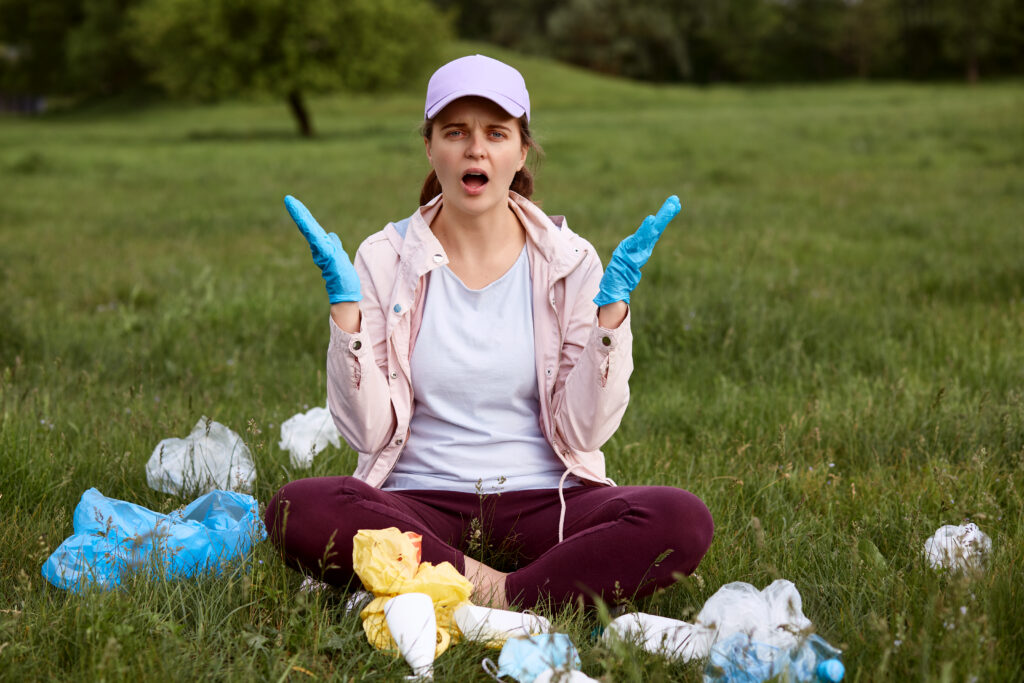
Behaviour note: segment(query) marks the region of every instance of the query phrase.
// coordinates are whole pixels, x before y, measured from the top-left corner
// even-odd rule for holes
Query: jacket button
[[[355,350],[359,350],[361,347],[361,341],[357,340],[356,340],[352,342],[352,349]]]
[[[401,305],[399,304],[395,304],[393,308],[394,312],[399,313],[402,309]]]
[[[602,340],[602,344],[606,346],[610,346],[611,345],[611,341],[610,337],[606,336],[603,336],[601,342]]]
[[[396,379],[397,377],[397,373],[396,371],[392,371],[390,374],[390,376],[392,379]]]
[[[443,260],[443,255],[441,254],[435,254],[434,256],[433,254],[433,259],[434,263],[440,264]]]
[[[403,443],[403,439],[400,438],[395,440],[395,445],[400,445]]]

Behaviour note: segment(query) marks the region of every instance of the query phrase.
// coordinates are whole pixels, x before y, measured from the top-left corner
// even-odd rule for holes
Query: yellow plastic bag
[[[447,561],[436,566],[428,562],[420,562],[422,537],[418,534],[391,527],[383,530],[359,530],[353,540],[353,567],[363,584],[375,597],[360,613],[368,640],[375,648],[383,650],[395,650],[396,646],[388,629],[384,614],[384,605],[395,595],[414,592],[426,593],[433,600],[438,631],[435,657],[444,652],[453,639],[457,640],[460,634],[453,617],[454,610],[469,599],[474,586]]]

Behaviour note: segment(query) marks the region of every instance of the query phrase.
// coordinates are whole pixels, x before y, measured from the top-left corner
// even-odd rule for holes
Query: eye
[[[444,135],[448,138],[455,138],[460,137],[463,133],[463,131],[456,129],[451,129],[446,131]]]
[[[490,132],[490,136],[495,139],[499,139],[502,140],[507,138],[507,136],[504,132],[495,130]]]

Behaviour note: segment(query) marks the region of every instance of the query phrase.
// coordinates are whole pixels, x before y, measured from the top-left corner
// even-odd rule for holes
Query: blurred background
[[[272,95],[285,98],[302,134],[315,133],[306,98],[312,93],[338,90],[379,91],[409,83],[435,64],[440,50],[452,38],[492,43],[522,53],[553,58],[610,75],[655,82],[758,83],[862,79],[978,79],[1024,73],[1024,4],[1017,0],[529,0],[514,3],[495,0],[316,0],[299,3],[282,0],[0,0],[0,110],[28,113],[99,98],[168,96],[206,101],[241,95]]]

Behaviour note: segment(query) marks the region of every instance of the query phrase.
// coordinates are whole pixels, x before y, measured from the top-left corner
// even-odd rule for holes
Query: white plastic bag
[[[281,438],[279,448],[289,451],[291,466],[297,468],[307,468],[311,466],[313,457],[325,449],[328,443],[336,447],[340,447],[340,435],[327,408],[315,407],[305,413],[298,413],[281,424]]]
[[[751,583],[735,582],[724,585],[707,601],[693,624],[678,620],[641,613],[625,614],[612,621],[605,633],[606,637],[616,636],[636,640],[649,651],[685,661],[707,657],[715,643],[737,633],[746,633],[751,639],[782,650],[788,650],[796,645],[801,635],[809,631],[813,623],[802,613],[802,599],[794,584],[781,578],[759,592]]]
[[[218,489],[251,493],[255,479],[255,468],[250,452],[240,437],[227,427],[204,416],[199,420],[190,434],[183,439],[175,438],[164,439],[156,446],[146,466],[147,482],[152,489],[171,494],[197,495]]]
[[[945,568],[954,571],[961,571],[969,569],[981,569],[987,554],[991,551],[992,543],[990,538],[973,523],[969,523],[962,525],[943,525],[925,542],[924,553],[931,567],[936,569]]]

